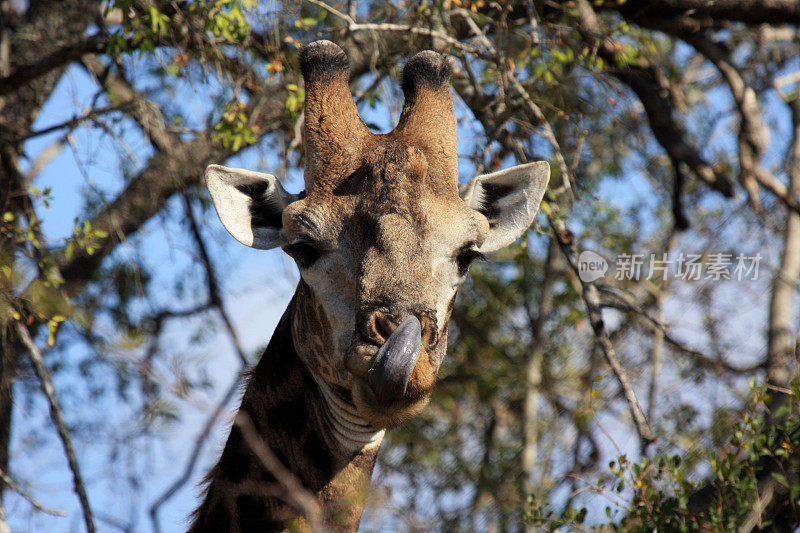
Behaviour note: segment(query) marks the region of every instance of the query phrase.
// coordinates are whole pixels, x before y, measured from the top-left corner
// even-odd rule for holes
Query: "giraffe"
[[[274,471],[266,467],[244,430],[248,428],[318,501],[328,527],[338,531],[357,531],[376,457],[385,432],[418,414],[428,402],[446,348],[448,324],[457,290],[474,260],[516,241],[533,221],[549,180],[548,162],[531,163],[474,178],[459,195],[455,116],[450,90],[450,59],[432,51],[421,51],[408,60],[401,75],[405,102],[396,128],[388,134],[373,134],[360,119],[348,85],[349,61],[342,48],[329,41],[316,41],[301,48],[300,63],[305,85],[305,192],[289,194],[273,175],[212,165],[205,172],[205,181],[223,226],[241,243],[259,249],[281,248],[296,261],[300,274],[297,289],[250,378],[220,460],[210,472],[204,501],[195,513],[191,532],[243,532],[309,528]]]

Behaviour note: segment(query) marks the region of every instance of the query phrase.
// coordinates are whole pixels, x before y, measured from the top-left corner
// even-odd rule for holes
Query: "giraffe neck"
[[[293,333],[298,334],[300,308],[308,303],[303,301],[304,292],[300,286],[278,325],[260,361],[251,374],[240,408],[220,460],[208,476],[208,491],[202,504],[196,512],[191,532],[241,532],[282,530],[293,522],[302,529],[301,512],[293,506],[284,486],[277,482],[271,470],[256,453],[259,441],[268,446],[274,455],[317,499],[327,523],[338,531],[355,531],[358,526],[376,457],[384,432],[371,427],[358,416],[347,391],[335,390],[305,365],[293,341]]]

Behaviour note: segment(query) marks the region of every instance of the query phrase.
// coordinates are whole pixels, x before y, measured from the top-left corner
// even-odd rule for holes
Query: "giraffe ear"
[[[510,244],[520,237],[531,224],[538,210],[548,184],[550,172],[549,165],[545,160],[516,166],[509,169],[475,177],[463,190],[462,197],[468,206],[484,215],[488,220],[490,227],[489,234],[480,248],[480,252],[492,252]]]
[[[217,165],[211,165],[206,168],[204,179],[219,217],[224,226],[232,236],[245,245],[260,249],[271,249],[285,244],[286,239],[282,221],[282,214],[285,207],[301,196],[288,193],[274,175]]]

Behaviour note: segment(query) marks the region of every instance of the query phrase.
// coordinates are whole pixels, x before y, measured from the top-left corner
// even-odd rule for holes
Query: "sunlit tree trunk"
[[[769,381],[781,386],[787,385],[792,375],[793,364],[796,342],[792,322],[792,310],[794,298],[800,276],[800,214],[789,210],[784,238],[784,249],[781,257],[780,268],[773,281],[769,315],[767,367]],[[792,114],[792,121],[794,134],[791,146],[789,176],[790,180],[789,187],[790,192],[795,198],[800,197],[800,100],[796,98],[789,103]]]
[[[523,447],[522,451],[523,493],[522,501],[526,502],[528,497],[536,492],[534,484],[534,472],[537,465],[538,448],[539,404],[542,382],[542,366],[544,359],[546,345],[543,334],[545,322],[553,309],[553,285],[558,256],[555,242],[551,241],[548,251],[545,269],[545,277],[541,287],[538,310],[532,309],[532,303],[536,300],[529,294],[532,281],[526,271],[523,281],[523,289],[525,297],[526,312],[528,316],[531,338],[531,350],[527,359],[525,372],[526,383],[523,412]],[[531,532],[536,530],[536,526],[526,525],[525,530]]]

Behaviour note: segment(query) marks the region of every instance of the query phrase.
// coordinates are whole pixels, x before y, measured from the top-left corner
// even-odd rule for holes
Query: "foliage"
[[[751,395],[741,414],[741,421],[728,442],[719,448],[705,451],[703,470],[710,483],[704,487],[692,480],[699,468],[687,465],[680,454],[658,454],[633,461],[623,454],[608,464],[612,479],[598,481],[588,488],[617,503],[604,509],[608,518],[619,517],[618,521],[592,527],[592,529],[624,531],[728,531],[743,528],[765,530],[785,528],[800,521],[800,381],[794,381],[788,391],[773,392],[765,383],[758,386],[751,380]],[[557,514],[548,502],[538,502],[532,497],[524,521],[548,530],[554,530],[566,525],[582,527],[586,524],[587,508],[567,507]],[[783,510],[780,514],[762,517],[765,506],[774,499]]]

